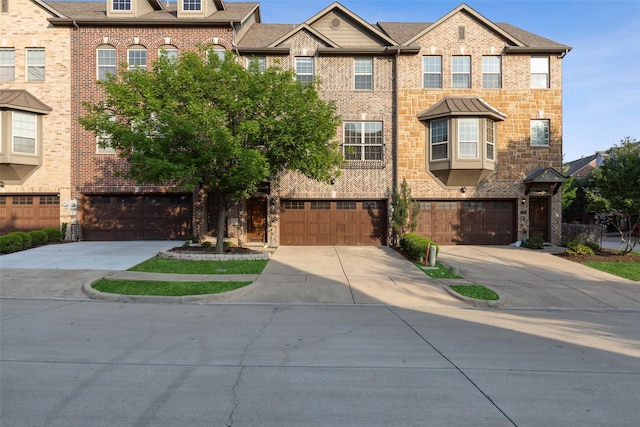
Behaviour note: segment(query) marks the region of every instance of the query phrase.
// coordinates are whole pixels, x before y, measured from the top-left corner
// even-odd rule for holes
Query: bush
[[[45,228],[41,231],[44,231],[46,233],[48,242],[58,242],[62,240],[62,233],[59,229],[52,227],[47,227],[49,228]]]
[[[525,241],[525,247],[531,249],[542,249],[544,246],[544,241],[542,238],[536,237],[531,237]]]
[[[427,249],[429,245],[436,247],[436,256],[439,250],[439,246],[434,242],[428,238],[411,233],[403,235],[400,239],[400,245],[401,249],[405,251],[409,256],[411,258],[417,261],[425,258]]]
[[[567,249],[566,253],[569,255],[578,255],[587,256],[592,255],[596,252],[591,247],[578,241],[572,241],[567,245]]]
[[[28,249],[32,247],[32,241],[31,237],[28,233],[24,232],[13,232],[17,235],[22,239],[22,249]]]
[[[6,254],[16,252],[24,249],[23,245],[24,245],[22,237],[16,233],[10,233],[0,237],[0,253]]]
[[[33,246],[37,246],[46,244],[48,240],[46,231],[41,230],[35,230],[28,232],[28,233],[31,239],[32,245]]]

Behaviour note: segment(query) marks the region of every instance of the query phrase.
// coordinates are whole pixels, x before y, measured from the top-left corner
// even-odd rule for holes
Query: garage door
[[[326,200],[284,200],[281,205],[280,228],[280,245],[386,245],[386,201],[358,201],[348,200],[344,201]]]
[[[55,195],[14,195],[12,196],[0,196],[0,233],[4,234],[14,231],[24,231],[39,230],[48,227],[60,228],[60,203],[59,196]]]
[[[480,201],[422,201],[419,218],[418,233],[431,239],[439,244],[503,245],[513,243],[517,237],[515,230],[516,216],[515,201],[507,200],[482,200]]]
[[[83,196],[82,211],[82,240],[149,240],[182,239],[191,234],[191,224],[192,202],[191,195],[161,195],[135,196],[131,195],[113,196]]]

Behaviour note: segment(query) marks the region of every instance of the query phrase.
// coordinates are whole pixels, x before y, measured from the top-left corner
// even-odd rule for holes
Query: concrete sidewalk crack
[[[342,272],[345,277],[347,283],[349,287],[349,289],[353,304],[356,304],[352,286],[351,285],[349,278],[346,273],[345,269],[339,254],[335,246],[333,248],[336,254],[338,260],[340,264]]]

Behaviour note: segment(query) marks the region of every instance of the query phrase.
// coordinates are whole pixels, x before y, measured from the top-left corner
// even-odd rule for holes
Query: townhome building
[[[0,234],[15,231],[27,231],[49,227],[58,227],[73,220],[76,207],[72,203],[69,161],[71,146],[72,109],[70,75],[71,59],[70,30],[66,28],[56,28],[49,25],[48,19],[59,16],[58,12],[43,2],[36,0],[3,0],[0,4]]]
[[[160,185],[145,185],[120,179],[112,172],[126,164],[112,150],[100,148],[98,138],[80,127],[76,119],[83,114],[82,102],[97,102],[103,95],[95,82],[116,71],[121,62],[137,68],[149,67],[159,55],[176,55],[206,44],[219,53],[232,49],[244,65],[257,60],[261,67],[278,66],[295,70],[298,81],[306,83],[317,77],[321,98],[335,102],[343,122],[336,133],[346,162],[340,177],[329,184],[318,183],[291,171],[274,178],[250,199],[230,210],[226,223],[228,238],[240,244],[291,245],[388,245],[391,234],[392,195],[405,178],[421,206],[418,232],[442,244],[506,244],[533,235],[554,242],[560,241],[562,165],[562,58],[571,48],[513,26],[491,21],[464,3],[443,17],[421,22],[367,22],[339,3],[333,3],[301,23],[262,24],[259,3],[204,0],[179,0],[178,4],[149,0],[108,0],[101,2],[43,2],[54,14],[45,18],[53,30],[67,32],[71,62],[66,83],[70,85],[69,109],[71,116],[66,164],[70,173],[70,200],[77,200],[78,234],[84,240],[179,239],[193,234],[206,235],[215,231],[217,209],[206,195]]]

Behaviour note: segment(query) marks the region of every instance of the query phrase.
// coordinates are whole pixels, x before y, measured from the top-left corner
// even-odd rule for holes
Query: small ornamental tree
[[[625,255],[631,252],[640,240],[640,235],[625,230],[633,230],[640,225],[640,143],[634,139],[627,137],[621,141],[621,145],[615,146],[610,150],[609,155],[603,162],[601,166],[592,172],[591,177],[593,188],[589,190],[587,195],[590,202],[589,210],[603,216],[609,217],[613,225],[620,234],[623,245],[622,251]]]
[[[404,177],[400,189],[393,194],[392,201],[393,212],[392,213],[392,228],[394,236],[394,241],[398,241],[405,234],[414,231],[417,227],[420,208],[419,202],[413,199],[411,195],[411,190]]]
[[[105,93],[104,101],[84,104],[88,113],[79,120],[85,128],[108,138],[102,138],[103,144],[110,144],[127,163],[127,167],[116,173],[135,182],[180,187],[190,190],[198,189],[214,198],[218,207],[217,252],[223,251],[226,212],[232,205],[253,195],[261,184],[276,178],[285,170],[297,171],[310,178],[328,183],[339,174],[343,159],[338,149],[336,130],[340,123],[334,103],[319,99],[316,82],[306,84],[296,83],[294,71],[273,67],[260,71],[256,61],[251,61],[248,68],[243,67],[230,52],[222,59],[212,52],[186,50],[176,59],[162,55],[150,70],[128,70],[124,64],[116,75],[99,82]]]

